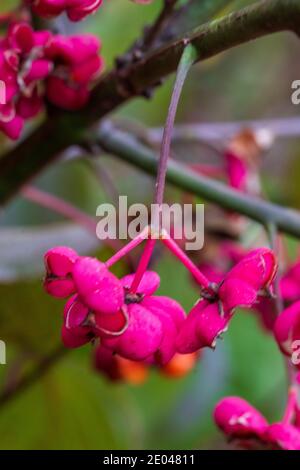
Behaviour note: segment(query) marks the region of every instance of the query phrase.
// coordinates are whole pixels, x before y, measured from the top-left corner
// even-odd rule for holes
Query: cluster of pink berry
[[[247,448],[279,448],[287,450],[300,450],[300,411],[297,399],[297,389],[300,376],[297,372],[300,367],[300,262],[299,259],[280,274],[278,281],[279,292],[285,308],[277,318],[276,316],[273,296],[265,296],[262,291],[258,296],[253,308],[260,316],[263,325],[276,339],[280,349],[290,360],[290,367],[294,372],[294,384],[291,388],[286,411],[284,417],[280,422],[269,425],[265,418],[254,408],[244,400],[238,397],[228,397],[220,401],[215,409],[214,417],[217,425],[230,439],[234,439],[241,446]],[[214,263],[201,263],[198,268],[216,283],[220,283],[224,277],[224,262],[229,265],[233,263],[240,262],[247,256],[241,247],[232,242],[224,242],[219,245]],[[274,286],[270,285],[271,291]]]
[[[295,348],[293,344],[300,339],[300,259],[299,259],[279,274],[278,282],[279,292],[285,308],[276,319],[274,308],[274,301],[272,296],[259,295],[256,302],[253,307],[261,316],[262,323],[266,329],[274,334],[280,348],[285,355],[292,357]],[[199,267],[214,283],[220,283],[225,275],[224,262],[229,265],[241,261],[248,253],[239,246],[232,242],[224,242],[219,244],[219,249],[214,263],[200,263]],[[270,289],[273,290],[272,284]]]
[[[273,284],[277,269],[277,263],[273,251],[267,248],[254,249],[247,253],[230,242],[221,248],[234,266],[226,272],[213,265],[202,266],[201,272],[171,238],[164,233],[160,240],[188,268],[199,286],[202,295],[187,317],[181,306],[171,298],[155,295],[160,279],[155,272],[145,270],[119,279],[109,271],[110,267],[139,243],[134,240],[124,247],[105,263],[89,257],[81,257],[68,247],[57,247],[48,251],[45,256],[46,271],[45,288],[49,294],[58,297],[72,296],[65,305],[62,338],[66,347],[77,347],[97,339],[94,359],[95,367],[111,380],[124,380],[134,383],[140,383],[145,380],[149,368],[154,366],[173,377],[184,375],[193,368],[199,357],[199,350],[205,347],[214,348],[218,337],[226,330],[235,311],[240,307],[252,308],[260,313],[270,332],[274,335],[283,353],[291,358],[293,351],[293,342],[300,340],[299,261],[289,267],[279,280],[279,287],[286,309],[275,319],[274,314]],[[244,448],[265,448],[292,450],[300,450],[300,411],[297,399],[298,373],[290,391],[285,413],[281,421],[270,425],[261,413],[240,397],[226,397],[217,404],[214,414],[215,422],[226,435]],[[267,317],[272,311],[272,318]],[[135,282],[137,276],[140,282]]]
[[[144,381],[151,366],[170,376],[177,377],[184,375],[192,369],[199,358],[199,351],[206,347],[214,348],[219,337],[228,329],[230,321],[238,308],[249,308],[259,313],[264,326],[276,339],[280,349],[290,360],[293,356],[296,342],[300,341],[300,261],[288,268],[278,279],[278,288],[286,309],[276,318],[274,311],[274,281],[277,271],[277,261],[272,249],[260,248],[247,252],[233,243],[220,243],[218,256],[213,263],[195,265],[167,233],[161,233],[160,240],[191,273],[200,290],[200,297],[187,316],[178,302],[168,297],[155,295],[161,280],[156,272],[146,270],[151,252],[146,247],[136,272],[119,279],[110,271],[112,265],[146,238],[152,238],[150,226],[147,236],[134,240],[104,263],[94,258],[80,256],[69,247],[55,247],[45,254],[46,277],[44,284],[46,291],[54,297],[68,298],[63,312],[62,341],[67,348],[76,348],[91,342],[96,343],[94,358],[95,367],[110,380],[123,380],[135,383]],[[19,136],[24,120],[34,116],[41,110],[45,97],[56,106],[75,111],[88,101],[90,83],[102,69],[99,41],[91,35],[64,37],[44,31],[36,32],[26,23],[18,23],[11,26],[6,36],[0,44],[1,57],[0,76],[6,84],[7,103],[0,108],[0,127],[11,139]],[[285,413],[280,422],[269,424],[263,415],[246,401],[238,397],[226,397],[217,404],[214,414],[215,422],[227,436],[246,448],[275,448],[300,451],[300,411],[297,400],[297,375],[290,391]],[[269,136],[244,131],[231,141],[224,154],[225,167],[221,170],[229,185],[239,191],[258,194],[261,186],[253,177],[257,172],[257,157],[265,145],[269,145]],[[35,13],[48,19],[66,12],[71,21],[78,21],[97,10],[103,0],[26,0]],[[229,214],[230,220],[242,219],[235,214]],[[152,0],[133,0],[143,5]],[[292,365],[299,369],[300,360]],[[193,168],[203,173],[203,168]]]
[[[75,22],[79,21],[83,19],[87,16],[91,14],[95,13],[102,3],[102,0],[27,0],[28,5],[32,7],[33,12],[38,15],[45,18],[53,18],[65,12],[70,20]],[[143,4],[148,4],[152,2],[152,0],[132,0],[136,3]]]
[[[271,424],[269,424],[263,415],[246,401],[238,397],[228,397],[220,401],[217,405],[214,412],[214,418],[216,423],[223,432],[231,439],[237,440],[240,446],[249,449],[256,449],[260,448],[265,449],[300,450],[300,411],[297,402],[297,393],[296,389],[291,389],[285,413],[281,421]]]
[[[103,375],[110,381],[117,382],[125,382],[135,385],[139,385],[143,383],[147,380],[151,368],[155,368],[160,374],[166,377],[176,379],[184,377],[192,370],[193,370],[199,359],[199,354],[195,353],[182,355],[176,352],[169,362],[163,365],[155,364],[151,364],[146,361],[134,361],[123,357],[117,354],[112,350],[100,344],[96,346],[94,356],[94,365],[96,370]]]
[[[120,280],[108,270],[107,263],[102,263],[95,258],[81,257],[71,249],[66,247],[57,247],[45,253],[45,262],[47,273],[44,285],[47,292],[52,296],[61,298],[72,296],[67,302],[64,311],[64,321],[62,329],[62,338],[66,347],[75,348],[99,338],[101,343],[96,352],[96,367],[110,377],[114,379],[123,377],[121,372],[128,363],[124,360],[141,362],[145,365],[155,365],[162,367],[169,363],[176,353],[176,341],[180,327],[185,319],[185,312],[177,302],[167,297],[154,295],[160,283],[159,276],[154,272],[146,271],[137,291],[133,293],[131,286],[135,275],[127,275]],[[135,367],[135,371],[142,370]]]
[[[201,291],[201,297],[188,316],[176,301],[168,297],[154,295],[160,284],[159,276],[154,272],[145,270],[139,274],[139,283],[135,282],[137,274],[131,274],[119,279],[108,270],[112,264],[121,258],[118,253],[105,263],[89,257],[81,257],[71,249],[66,247],[57,247],[50,250],[45,254],[46,276],[44,285],[47,292],[54,297],[72,297],[67,301],[64,311],[64,321],[62,331],[63,341],[66,347],[79,347],[97,338],[101,341],[97,353],[98,368],[106,372],[116,370],[119,366],[114,356],[148,365],[165,366],[179,355],[193,355],[204,347],[215,347],[217,338],[226,330],[235,310],[239,307],[252,307],[262,293],[267,293],[276,272],[277,264],[273,253],[270,249],[264,248],[253,250],[247,255],[216,284],[208,280],[193,264],[170,237],[163,236],[162,241],[180,260],[191,272],[199,284]],[[137,244],[133,241],[126,246]]]
[[[97,37],[88,34],[66,37],[45,31],[35,31],[28,22],[18,21],[12,16],[6,37],[0,38],[0,80],[5,86],[3,103],[0,104],[0,130],[9,138],[15,140],[20,137],[25,121],[38,115],[42,109],[46,98],[51,103],[61,108],[72,111],[77,110],[84,106],[88,101],[91,84],[103,69],[103,61],[100,55],[100,43]],[[102,0],[26,0],[25,2],[35,14],[47,18],[54,18],[65,11],[71,21],[78,21],[95,12],[102,4]],[[136,3],[150,3],[149,1],[137,0]]]
[[[197,349],[208,346],[214,347],[217,339],[227,328],[235,310],[239,307],[250,308],[254,306],[259,301],[260,296],[268,294],[277,269],[277,263],[273,252],[265,247],[251,251],[240,260],[234,267],[215,283],[211,283],[212,288],[211,292],[202,293],[203,297],[193,308],[181,330],[178,340],[178,351],[184,353],[191,352]]]
[[[130,242],[105,263],[92,258],[81,258],[70,248],[56,247],[45,254],[47,273],[45,287],[48,293],[57,297],[73,296],[67,303],[64,313],[64,323],[62,333],[64,344],[68,347],[76,347],[97,339],[94,362],[98,370],[112,380],[124,380],[136,383],[144,381],[149,367],[155,367],[171,376],[181,376],[191,370],[199,358],[199,351],[206,347],[214,348],[219,337],[226,331],[233,316],[238,308],[247,308],[259,313],[264,326],[276,339],[282,352],[291,359],[294,353],[294,342],[300,340],[300,260],[287,268],[277,279],[279,292],[285,308],[276,319],[274,297],[274,280],[277,273],[277,259],[270,248],[260,248],[247,251],[233,242],[224,241],[219,244],[212,262],[195,265],[169,235],[162,230],[160,240],[190,272],[200,291],[200,298],[187,316],[178,303],[169,298],[155,295],[159,282],[158,274],[146,270],[146,264],[142,261],[146,247],[136,273],[117,279],[109,270],[111,266],[145,238]],[[280,422],[271,424],[254,408],[243,399],[236,397],[225,398],[216,406],[214,416],[217,425],[231,439],[246,448],[271,448],[291,450],[300,449],[300,417],[297,399],[297,388],[300,374],[296,375],[300,360],[296,363],[290,362],[295,376],[290,392],[285,414]],[[146,238],[151,238],[151,227]]]
[[[79,21],[83,19],[90,14],[94,13],[98,9],[102,3],[102,0],[27,0],[27,3],[31,6],[33,11],[38,15],[42,17],[48,18],[52,18],[57,16],[64,12],[66,12],[68,16],[71,21]]]
[[[99,54],[100,48],[100,42],[96,37],[89,34],[66,37],[59,35],[54,35],[47,31],[34,31],[27,22],[11,24],[6,35],[0,42],[0,79],[5,83],[5,103],[0,105],[0,128],[9,138],[16,139],[20,136],[25,120],[35,117],[42,109],[45,98],[55,105],[68,110],[75,110],[80,108],[88,101],[90,85],[93,80],[101,71],[103,67],[103,61]]]

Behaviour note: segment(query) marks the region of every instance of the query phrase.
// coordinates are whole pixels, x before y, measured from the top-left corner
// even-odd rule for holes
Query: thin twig
[[[279,254],[278,233],[277,226],[271,222],[266,225],[266,228],[271,248],[277,256],[278,261],[279,265],[274,281],[274,285],[275,303],[277,316],[279,316],[283,310],[284,306],[280,288],[281,270],[280,264],[279,262],[280,258]]]
[[[73,221],[79,225],[87,229],[91,233],[96,236],[96,219],[87,214],[63,199],[32,186],[25,186],[21,191],[21,195],[26,199],[38,205],[42,206],[55,212],[62,215],[68,219]]]
[[[168,157],[169,157],[173,130],[178,105],[185,80],[190,69],[196,57],[196,52],[192,46],[188,45],[184,51],[182,58],[179,65],[175,83],[171,99],[166,122],[163,133],[160,155],[158,166],[154,203],[161,205],[163,202],[163,198],[166,178]]]
[[[146,31],[143,42],[142,49],[147,50],[154,46],[160,35],[165,28],[174,10],[176,4],[179,0],[164,0],[164,5],[157,19],[150,28]]]
[[[97,161],[92,157],[90,158],[86,158],[82,160],[100,184],[103,189],[115,205],[115,207],[118,207],[119,199],[119,193],[114,183],[113,179],[103,163],[99,161]]]
[[[119,195],[118,191],[110,174],[102,163],[97,161],[92,157],[90,158],[86,158],[81,160],[86,164],[103,188],[106,193],[111,199],[117,209],[119,205]],[[128,252],[126,256],[126,260],[128,267],[131,271],[135,271],[135,261],[130,252]],[[117,252],[122,249],[123,246],[120,240],[113,240],[113,245],[112,245]],[[112,241],[109,239],[104,240],[109,244]],[[117,212],[117,220],[119,220],[118,214]]]
[[[230,188],[224,184],[191,171],[185,166],[174,161],[170,160],[168,164],[167,181],[179,188],[201,197],[208,201],[213,202],[226,209],[232,210],[244,215],[260,223],[264,226],[270,222],[275,224],[280,231],[290,234],[300,239],[300,216],[299,212],[265,201],[257,197],[245,194]],[[94,136],[100,146],[106,151],[128,162],[141,169],[149,174],[156,175],[157,169],[158,159],[154,152],[132,136],[114,128],[109,122],[104,122],[98,131],[98,135]]]
[[[259,130],[268,130],[275,138],[289,138],[293,137],[300,138],[300,118],[296,116],[294,117],[281,118],[231,122],[212,122],[183,124],[174,126],[173,141],[180,141],[211,142],[215,142],[219,141],[223,142],[230,139],[244,129]],[[152,128],[145,131],[145,139],[157,145],[161,140],[163,132],[163,128]]]
[[[4,390],[0,395],[0,408],[5,405],[13,399],[20,395],[21,393],[29,388],[44,376],[44,374],[48,372],[50,368],[56,364],[58,360],[65,356],[68,350],[64,346],[60,345],[55,349],[48,355],[40,360],[35,366],[32,371],[27,374],[19,379],[20,380],[15,381],[14,386]]]
[[[66,201],[56,196],[31,186],[26,186],[21,191],[22,196],[28,200],[48,209],[63,216],[88,230],[92,234],[96,237],[97,235],[96,230],[97,224],[97,220]],[[115,251],[117,251],[123,246],[120,241],[106,238],[105,240],[102,240],[103,244]],[[128,266],[132,268],[135,264],[129,254],[126,258]]]

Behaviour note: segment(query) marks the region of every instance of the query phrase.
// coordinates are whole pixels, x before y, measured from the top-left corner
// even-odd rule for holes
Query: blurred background
[[[256,406],[272,421],[279,418],[284,406],[286,387],[283,360],[272,338],[266,334],[253,313],[241,312],[234,320],[230,329],[215,351],[205,351],[195,369],[186,378],[175,380],[152,371],[147,382],[139,386],[110,383],[93,370],[90,345],[75,351],[65,351],[55,358],[51,368],[12,400],[0,402],[0,449],[208,449],[225,447],[223,438],[213,424],[212,411],[217,401],[225,395],[240,395]],[[60,327],[63,302],[49,298],[42,289],[43,268],[42,255],[49,248],[57,244],[68,244],[83,253],[91,253],[106,259],[108,252],[93,235],[57,215],[17,196],[0,214],[0,338],[7,344],[7,365],[0,365],[0,389],[11,390],[20,374],[30,372],[36,363],[57,349],[60,342]],[[270,36],[234,49],[194,67],[186,84],[177,118],[179,123],[211,122],[290,117],[299,115],[299,108],[291,103],[291,82],[300,78],[299,40],[287,33]],[[149,6],[138,6],[127,0],[104,0],[104,5],[95,16],[75,26],[62,20],[66,33],[84,30],[100,36],[107,70],[113,65],[115,57],[123,53],[159,11],[162,1],[156,0]],[[33,182],[35,186],[64,198],[94,217],[96,207],[110,197],[95,176],[81,160],[58,162],[50,167]],[[299,139],[278,139],[272,149],[264,158],[261,169],[265,193],[270,200],[299,208],[300,154]],[[128,195],[130,203],[151,201],[154,180],[111,156],[101,155],[99,159],[120,194]],[[120,122],[135,122],[153,128],[164,124],[173,78],[169,78],[156,92],[151,100],[135,99],[112,116]],[[160,294],[174,296],[188,311],[197,298],[197,291],[187,273],[166,252],[160,252],[155,267],[161,276]],[[182,146],[175,151],[178,160],[205,161],[207,149],[200,145]],[[224,12],[252,3],[248,1],[229,2]],[[168,200],[177,200],[182,197],[178,191],[168,187]],[[17,2],[1,0],[0,12],[4,12]],[[3,152],[11,145],[1,136],[0,147]],[[290,241],[291,253],[297,248],[296,242]],[[117,269],[120,274],[127,269],[121,263]]]

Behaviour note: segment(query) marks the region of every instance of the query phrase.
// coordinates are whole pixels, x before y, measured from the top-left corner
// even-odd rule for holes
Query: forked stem
[[[210,293],[214,295],[214,290],[213,290],[209,281],[206,277],[190,259],[186,254],[172,238],[168,234],[163,234],[162,241],[166,247],[170,250],[173,255],[179,259],[181,263],[185,266],[192,275],[197,282],[201,287],[201,288]]]
[[[143,252],[138,265],[130,290],[131,293],[136,293],[138,289],[140,283],[148,267],[153,251],[156,241],[157,240],[151,238],[147,240],[144,251]]]
[[[188,73],[196,58],[196,53],[192,45],[188,45],[184,50],[177,71],[176,78],[172,94],[167,117],[163,133],[157,176],[155,187],[154,204],[156,204],[159,210],[163,202],[168,160],[170,151],[172,135],[177,109],[184,83]],[[156,238],[148,241],[146,245],[133,281],[131,288],[131,292],[136,292],[150,261],[155,245]],[[161,219],[159,216],[158,226],[155,231],[160,232],[161,228]]]
[[[148,238],[149,234],[149,229],[147,226],[137,237],[132,240],[118,251],[110,258],[105,263],[108,269],[109,268],[111,267],[121,259],[127,255],[135,248],[145,240]]]

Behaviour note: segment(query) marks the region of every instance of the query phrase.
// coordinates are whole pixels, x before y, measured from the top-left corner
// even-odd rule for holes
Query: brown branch
[[[164,0],[164,6],[159,15],[157,19],[151,27],[146,31],[143,42],[143,46],[142,47],[144,51],[152,47],[156,42],[164,30],[170,19],[175,7],[178,0]]]

